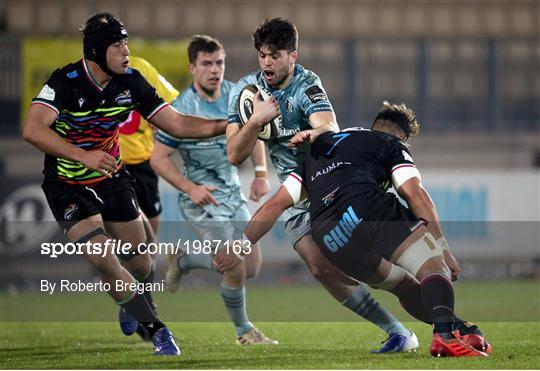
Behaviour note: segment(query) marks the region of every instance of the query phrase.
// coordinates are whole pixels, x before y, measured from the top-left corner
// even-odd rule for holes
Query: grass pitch
[[[242,347],[235,345],[232,325],[228,323],[216,289],[182,292],[175,296],[164,294],[156,297],[162,315],[177,338],[183,353],[180,357],[153,357],[151,344],[141,343],[136,336],[126,337],[121,334],[114,320],[116,310],[103,294],[90,298],[74,294],[46,297],[42,294],[27,294],[16,297],[1,296],[2,321],[0,325],[0,369],[21,368],[27,369],[40,368],[84,369],[103,368],[240,369],[536,369],[540,368],[539,284],[535,282],[514,282],[510,283],[462,283],[457,286],[457,311],[479,324],[493,346],[494,354],[488,358],[435,359],[429,355],[428,349],[431,337],[431,327],[417,322],[407,322],[406,326],[414,330],[419,337],[420,347],[416,353],[392,355],[373,355],[368,352],[378,347],[386,335],[373,325],[360,321],[334,301],[319,287],[254,287],[249,290],[249,310],[251,318],[267,335],[281,341],[278,346]],[[390,310],[403,320],[409,320],[398,308],[393,298],[375,291],[376,297]],[[48,315],[53,322],[25,322],[28,316],[39,314]],[[78,316],[106,322],[60,322],[59,316],[73,320]],[[302,314],[313,322],[297,322]],[[191,322],[198,316],[207,322]]]

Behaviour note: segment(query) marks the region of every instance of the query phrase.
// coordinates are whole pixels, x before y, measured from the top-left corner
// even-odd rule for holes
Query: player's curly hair
[[[420,125],[413,110],[408,107],[403,103],[399,104],[393,104],[383,100],[383,106],[378,113],[372,125],[373,129],[384,127],[395,132],[392,128],[393,127],[398,130],[403,132],[407,138],[412,135],[417,135],[420,129]]]
[[[193,35],[191,40],[188,46],[188,55],[189,63],[194,64],[196,61],[199,52],[209,53],[213,53],[219,50],[224,50],[223,46],[218,40],[207,35],[200,35],[196,34],[198,35]]]
[[[259,51],[263,46],[267,46],[271,51],[282,50],[286,50],[290,52],[296,51],[298,46],[298,33],[295,25],[291,22],[283,18],[279,17],[278,18],[268,19],[264,20],[255,30],[252,35],[254,46]]]

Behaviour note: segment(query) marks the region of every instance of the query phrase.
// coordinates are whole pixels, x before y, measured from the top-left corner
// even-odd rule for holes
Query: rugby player
[[[103,245],[111,236],[135,247],[147,240],[134,190],[120,157],[118,141],[119,124],[125,121],[132,111],[136,111],[153,124],[175,136],[184,137],[211,137],[224,132],[226,122],[219,120],[210,121],[179,114],[160,98],[139,72],[129,67],[128,33],[120,21],[109,13],[99,13],[89,18],[82,31],[84,58],[54,71],[32,104],[28,114],[23,132],[23,138],[45,154],[43,189],[53,214],[70,241]],[[172,335],[158,317],[144,296],[135,292],[110,290],[109,294],[122,308],[142,325],[152,338],[156,355],[179,355],[180,351]],[[133,251],[133,253],[116,256],[110,253],[103,257],[86,253],[85,258],[96,270],[102,280],[114,287],[117,280],[128,283],[144,280],[150,272],[151,258],[143,251]],[[128,330],[135,332],[137,326],[131,326]]]
[[[386,102],[373,123],[371,129],[353,128],[338,132],[331,130],[318,136],[310,132],[304,133],[303,140],[314,140],[310,151],[295,171],[291,173],[275,195],[259,209],[246,229],[244,237],[254,244],[267,232],[281,213],[304,198],[309,197],[312,234],[322,253],[331,263],[350,276],[379,288],[384,288],[397,294],[404,303],[413,299],[422,306],[407,310],[420,320],[433,324],[433,338],[430,350],[433,356],[487,356],[491,349],[476,326],[454,316],[454,295],[451,280],[459,275],[459,265],[450,252],[433,202],[421,183],[420,176],[405,142],[420,129],[413,112],[404,105],[391,105]],[[409,290],[400,294],[394,291],[391,282],[400,282],[395,265],[400,266],[416,279],[418,283],[407,282]],[[225,270],[237,263],[237,256],[223,254],[216,257],[219,268]],[[386,192],[391,185],[410,207],[404,207],[393,193]],[[295,138],[295,144],[302,140]]]
[[[253,33],[254,48],[260,53],[258,58],[260,70],[243,77],[232,89],[229,100],[229,124],[227,128],[227,155],[230,162],[235,165],[241,164],[251,153],[257,141],[258,133],[263,126],[281,113],[283,121],[278,137],[267,142],[270,158],[282,183],[301,161],[305,151],[287,147],[288,140],[301,130],[312,129],[316,134],[331,130],[337,131],[338,127],[332,106],[317,75],[296,63],[297,57],[298,35],[295,25],[281,17],[263,21]],[[389,335],[389,339],[379,351],[381,353],[412,350],[418,346],[417,337],[389,313],[372,297],[364,285],[347,276],[330,264],[317,247],[311,235],[309,221],[308,203],[304,202],[285,211],[285,227],[294,248],[308,266],[311,273],[329,292],[333,297],[345,306],[364,318],[376,324]],[[270,90],[273,97],[266,101],[260,102],[255,98],[253,115],[241,129],[238,108],[238,98],[241,91],[247,84],[258,84]]]
[[[156,137],[157,141],[151,157],[151,165],[159,175],[180,191],[179,198],[179,208],[183,218],[195,232],[201,241],[225,241],[239,238],[251,216],[247,208],[247,202],[241,192],[237,169],[227,161],[226,150],[226,141],[224,135],[202,140],[190,139],[180,139],[159,131]],[[209,119],[227,119],[228,114],[227,107],[228,99],[233,83],[223,80],[225,69],[225,50],[218,40],[205,35],[194,35],[188,47],[189,69],[193,77],[192,85],[171,104],[179,112]],[[231,320],[235,327],[237,344],[278,344],[275,340],[269,339],[249,321],[246,309],[246,298],[245,279],[256,276],[260,270],[261,258],[259,246],[255,244],[252,251],[241,264],[224,274],[220,289],[221,296]],[[169,255],[169,266],[166,276],[167,288],[173,292],[177,291],[181,276],[193,269],[205,269],[215,271],[212,254],[196,253],[183,251],[179,256]],[[270,190],[266,175],[264,145],[260,142],[255,145],[252,157],[255,173],[251,188],[251,199],[257,201]],[[170,157],[177,151],[181,154],[184,164],[183,176]]]

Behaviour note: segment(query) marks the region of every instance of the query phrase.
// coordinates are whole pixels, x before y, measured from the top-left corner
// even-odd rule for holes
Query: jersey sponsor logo
[[[300,129],[299,128],[291,129],[287,129],[280,127],[279,130],[279,136],[290,136],[294,135],[300,131]]]
[[[71,79],[73,79],[77,77],[78,77],[78,73],[75,69],[74,71],[72,71],[66,74],[67,77]]]
[[[132,100],[131,93],[129,89],[128,89],[116,96],[115,101],[118,105],[123,105],[132,104]]]
[[[53,101],[55,97],[55,90],[46,84],[45,84],[40,92],[37,97],[43,99]]]
[[[328,233],[323,236],[323,241],[327,249],[332,252],[335,252],[344,247],[349,241],[351,237],[353,232],[362,221],[364,218],[358,218],[351,205],[349,206],[340,219],[337,225]]]
[[[85,99],[84,97],[83,97],[79,98],[78,99],[79,107],[82,108],[83,103],[84,105]]]
[[[327,207],[330,203],[334,201],[337,191],[341,188],[339,187],[338,187],[332,191],[321,199],[322,202],[325,207]]]
[[[326,94],[320,87],[315,85],[307,89],[304,93],[309,99],[311,103],[315,103],[326,100],[328,99]]]
[[[402,154],[404,159],[411,162],[414,162],[411,156],[404,150],[402,150]]]
[[[338,163],[333,163],[329,165],[325,168],[321,170],[317,170],[315,174],[311,176],[311,181],[313,181],[320,176],[325,175],[344,165],[351,165],[351,162],[336,162]]]
[[[287,98],[286,105],[286,112],[291,113],[292,113],[294,108],[294,104],[291,98]]]

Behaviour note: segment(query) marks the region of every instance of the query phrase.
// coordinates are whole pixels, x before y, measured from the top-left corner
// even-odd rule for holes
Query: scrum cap
[[[115,42],[128,38],[128,34],[123,24],[112,15],[108,13],[98,13],[88,19],[83,30],[83,45],[84,57],[97,63],[103,71],[112,76],[114,73],[108,68],[106,60],[106,52],[108,47]]]

